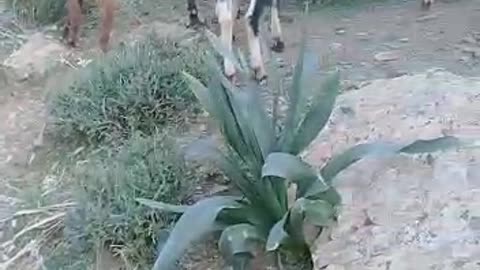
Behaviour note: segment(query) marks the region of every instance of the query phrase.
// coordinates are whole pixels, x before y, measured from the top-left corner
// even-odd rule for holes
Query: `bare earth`
[[[393,78],[408,74],[416,74],[434,67],[443,68],[455,74],[468,77],[480,75],[480,2],[474,0],[438,1],[430,11],[421,11],[419,1],[415,0],[397,1],[378,2],[350,7],[329,8],[311,12],[307,25],[313,48],[326,60],[338,64],[343,72],[346,90],[360,89],[353,96],[352,104],[361,103],[368,97],[362,95],[362,89],[370,80],[382,78]],[[39,157],[32,158],[33,151],[44,144],[41,135],[46,118],[46,96],[51,88],[44,83],[40,83],[21,77],[24,70],[12,72],[4,67],[0,66],[0,183],[13,179],[28,180],[33,172],[45,168],[33,166]],[[301,33],[301,13],[293,4],[286,6],[282,14],[283,28],[286,45],[286,52],[274,56],[290,64],[294,62]],[[19,55],[20,59],[43,63],[46,57],[61,66],[63,70],[68,70],[67,66],[58,62],[62,55],[70,53],[53,39],[37,41],[34,37],[35,58],[30,54]],[[420,111],[421,106],[415,106],[415,102],[419,102],[415,92],[382,92],[382,87],[395,87],[377,82],[378,95],[383,95],[384,99],[368,105],[372,112],[383,111],[392,94],[399,95],[398,100],[405,102],[394,105]],[[320,142],[312,147],[311,161],[318,166],[333,148],[336,137],[329,146]],[[421,100],[425,101],[439,99],[448,94],[448,89],[437,92],[432,90],[422,93]],[[478,96],[472,88],[466,95],[473,98],[475,106],[467,106],[475,113],[462,110],[462,116],[478,115]],[[411,131],[409,124],[400,116],[411,112],[392,110],[398,115],[392,115],[394,124]],[[479,89],[478,83],[461,80],[448,73],[444,78]],[[171,22],[175,20],[172,14],[184,14],[183,5],[179,6],[168,14],[166,21]],[[159,33],[164,29],[171,31],[172,24],[157,23],[153,25]],[[322,258],[343,268],[327,268],[330,269],[351,269],[331,258]],[[463,106],[457,104],[443,111],[454,114]],[[4,62],[12,51],[0,51],[0,62]],[[237,37],[244,37],[243,23],[238,22]],[[92,51],[86,49],[74,53],[88,57],[92,55]],[[478,117],[471,119],[467,126],[478,126]],[[465,131],[469,134],[480,134],[478,129],[471,128]],[[375,88],[364,91],[371,97],[375,97]],[[122,40],[118,30],[114,32],[116,43]],[[384,138],[401,138],[402,135],[393,133]],[[418,129],[414,129],[415,136],[425,135]],[[409,91],[405,85],[396,90]],[[210,12],[207,16],[209,21],[215,16]],[[409,94],[411,98],[400,99],[401,96]],[[183,29],[180,22],[174,26]],[[49,81],[56,80],[55,76],[50,76]],[[334,136],[347,136],[340,132]],[[0,8],[0,24],[3,15]],[[386,268],[364,268],[367,269],[390,269]],[[203,10],[213,10],[205,6]],[[388,129],[386,125],[379,129]],[[411,269],[398,267],[393,269]],[[0,50],[7,48],[0,45]],[[441,129],[448,128],[442,124]],[[414,79],[409,83],[417,83]],[[38,68],[31,73],[38,72]],[[378,118],[372,117],[372,121]]]

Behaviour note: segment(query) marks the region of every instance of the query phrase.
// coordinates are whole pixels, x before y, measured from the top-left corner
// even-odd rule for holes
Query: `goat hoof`
[[[278,37],[273,39],[273,43],[271,47],[272,51],[279,53],[283,52],[285,47],[285,45],[283,41],[279,38]]]
[[[67,43],[68,46],[72,48],[76,48],[77,46],[76,42],[72,40],[68,40]]]
[[[205,23],[200,20],[197,16],[193,16],[195,17],[190,17],[189,23],[187,24],[187,28],[199,29],[204,27],[205,25]]]
[[[268,77],[266,73],[260,69],[259,68],[255,68],[254,70],[253,79],[260,83],[264,83],[267,79]]]
[[[231,75],[226,75],[226,78],[234,85],[238,85],[238,81],[239,82],[237,77],[235,73]]]

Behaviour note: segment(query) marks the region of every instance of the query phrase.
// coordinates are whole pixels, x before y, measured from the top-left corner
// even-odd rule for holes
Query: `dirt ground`
[[[325,59],[337,64],[341,68],[343,79],[347,81],[347,89],[356,88],[365,81],[380,78],[391,78],[406,74],[421,72],[434,67],[443,68],[461,76],[478,76],[480,72],[480,1],[472,0],[449,0],[437,1],[430,11],[421,10],[419,0],[392,0],[346,6],[338,6],[319,9],[314,7],[307,19],[307,30],[314,50]],[[12,179],[24,179],[40,167],[31,166],[33,149],[41,147],[44,143],[40,135],[46,119],[46,97],[50,88],[46,87],[44,83],[39,84],[31,81],[9,82],[2,80],[2,70],[0,70],[0,182]],[[284,53],[274,55],[285,63],[292,64],[296,56],[301,30],[301,11],[294,3],[287,3],[281,12],[286,49]],[[183,24],[185,20],[184,3],[173,6],[162,19]],[[212,4],[199,1],[202,5],[201,9],[209,22],[215,16],[211,11]],[[239,22],[236,31],[237,40],[243,42],[244,36],[243,23]],[[123,33],[117,28],[114,32],[116,43],[121,41]],[[10,52],[1,51],[1,63]],[[91,54],[91,48],[84,48],[87,54]],[[3,14],[0,8],[0,23]],[[183,16],[174,17],[174,14]]]
[[[430,11],[421,10],[418,0],[386,1],[323,8],[313,7],[307,20],[307,29],[313,49],[330,63],[336,63],[342,71],[343,79],[348,81],[347,88],[356,88],[363,81],[374,79],[395,77],[409,73],[421,72],[433,67],[443,68],[456,74],[467,76],[477,76],[480,72],[480,2],[472,0],[438,1]],[[0,88],[0,177],[28,172],[27,167],[35,141],[43,127],[46,90],[42,85],[22,82]],[[274,55],[286,63],[294,63],[300,38],[302,23],[302,17],[299,5],[292,3],[285,3],[282,12],[282,20],[286,49],[284,53]],[[184,14],[183,5],[177,4],[160,18],[171,22],[175,20],[173,15]],[[213,21],[214,15],[210,11],[213,3],[200,0],[201,12],[207,22]],[[236,28],[236,35],[244,48],[244,33],[243,24],[239,21]],[[123,33],[117,28],[114,33],[114,42],[120,42]],[[185,21],[185,17],[177,17],[177,22],[182,25]],[[91,55],[91,47],[85,53]],[[2,52],[2,61],[7,54]],[[88,42],[89,46],[95,42]],[[3,19],[8,19],[6,14]]]

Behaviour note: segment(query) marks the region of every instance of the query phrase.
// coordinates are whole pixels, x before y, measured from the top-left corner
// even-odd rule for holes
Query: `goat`
[[[270,28],[273,40],[271,49],[276,52],[283,52],[284,45],[278,10],[278,0],[250,0],[249,5],[245,15],[248,43],[250,51],[250,66],[254,71],[256,79],[261,80],[265,78],[267,73],[265,69],[259,36],[260,21],[265,9],[270,6],[271,12]],[[222,42],[227,49],[232,50],[233,28],[235,19],[238,15],[239,5],[239,0],[216,0],[216,6],[215,10],[220,26],[220,38]],[[198,12],[196,0],[187,0],[187,9],[189,14],[190,26],[202,24],[198,17]],[[234,76],[236,72],[234,65],[228,59],[224,59],[224,67],[225,75],[230,78]]]
[[[67,40],[67,44],[73,47],[76,47],[78,43],[78,38],[81,24],[83,23],[83,16],[82,11],[84,0],[67,0],[66,5],[67,14],[66,18],[66,22],[64,26],[63,38]],[[114,17],[114,13],[117,7],[116,0],[97,0],[97,4],[101,14],[100,34],[99,41],[99,45],[102,51],[104,52],[108,51],[111,32],[113,27]]]

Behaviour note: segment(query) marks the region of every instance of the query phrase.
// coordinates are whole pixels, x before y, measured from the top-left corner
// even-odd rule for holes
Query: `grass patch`
[[[59,22],[65,15],[65,6],[66,0],[6,0],[6,6],[14,12],[18,18],[25,21],[29,23],[44,25]]]
[[[153,134],[167,125],[180,125],[197,109],[196,99],[181,74],[183,70],[194,74],[203,80],[207,78],[204,66],[204,57],[201,46],[183,47],[170,40],[159,41],[152,37],[148,37],[143,41],[131,46],[124,46],[109,54],[104,58],[93,62],[76,74],[74,82],[54,96],[51,105],[51,110],[58,133],[66,140],[78,139],[92,143],[108,143],[129,138],[134,132],[139,131],[147,135]]]
[[[72,187],[72,193],[78,207],[68,212],[65,220],[64,237],[64,243],[56,247],[51,257],[46,261],[50,269],[80,269],[90,261],[85,254],[90,254],[93,258],[99,248],[107,247],[120,257],[128,269],[148,269],[153,261],[158,238],[163,229],[168,229],[170,225],[175,219],[175,215],[167,214],[147,208],[138,204],[135,199],[141,197],[152,197],[172,203],[182,203],[194,189],[197,179],[178,154],[174,142],[167,135],[159,134],[147,138],[137,134],[131,137],[122,148],[118,149],[107,148],[94,153],[75,169],[74,175],[75,183]]]

